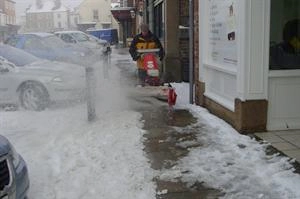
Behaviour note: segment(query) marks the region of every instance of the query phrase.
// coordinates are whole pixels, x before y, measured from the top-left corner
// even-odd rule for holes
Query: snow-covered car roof
[[[26,33],[19,34],[22,35],[22,34],[25,35],[35,35],[41,37],[45,37],[52,36],[55,34],[44,32],[30,32]]]

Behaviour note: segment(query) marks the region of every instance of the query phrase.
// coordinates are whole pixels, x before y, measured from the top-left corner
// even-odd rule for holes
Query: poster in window
[[[223,65],[237,65],[237,21],[237,0],[208,0],[209,4],[209,19],[208,23],[209,27],[209,39],[208,37],[209,45],[209,57],[211,62]]]

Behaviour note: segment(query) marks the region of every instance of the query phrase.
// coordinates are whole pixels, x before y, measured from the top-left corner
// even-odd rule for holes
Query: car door
[[[19,81],[16,81],[15,76],[15,70],[14,66],[2,60],[0,60],[0,102],[3,103],[15,103],[17,100],[17,85]]]
[[[54,60],[58,57],[57,56],[53,49],[52,49],[44,44],[39,38],[35,37],[27,37],[24,42],[24,44],[23,49],[28,52],[38,57],[43,59]]]

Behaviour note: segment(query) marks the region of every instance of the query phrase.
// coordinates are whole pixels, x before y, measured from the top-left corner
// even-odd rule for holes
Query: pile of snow
[[[189,109],[192,114],[198,118],[198,123],[192,125],[202,127],[197,136],[198,142],[204,144],[200,147],[196,148],[191,148],[188,156],[180,160],[177,169],[189,172],[183,172],[182,179],[191,185],[197,182],[202,182],[209,187],[213,187],[222,191],[227,194],[223,198],[250,198],[262,198],[277,199],[286,198],[293,199],[300,198],[300,189],[299,191],[300,178],[299,174],[294,173],[294,169],[291,164],[292,160],[286,157],[279,156],[279,154],[269,155],[265,154],[267,144],[261,144],[249,137],[238,133],[228,124],[222,120],[211,114],[205,109],[198,106],[188,104],[188,92],[189,85],[184,83],[178,84],[173,85],[178,95],[177,108],[184,108]]]

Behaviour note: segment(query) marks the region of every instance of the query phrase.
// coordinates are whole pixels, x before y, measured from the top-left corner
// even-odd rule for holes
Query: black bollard
[[[87,107],[88,121],[92,121],[95,120],[96,116],[95,106],[96,90],[95,92],[96,85],[96,81],[94,75],[94,68],[90,67],[86,67],[86,78],[87,96]]]

